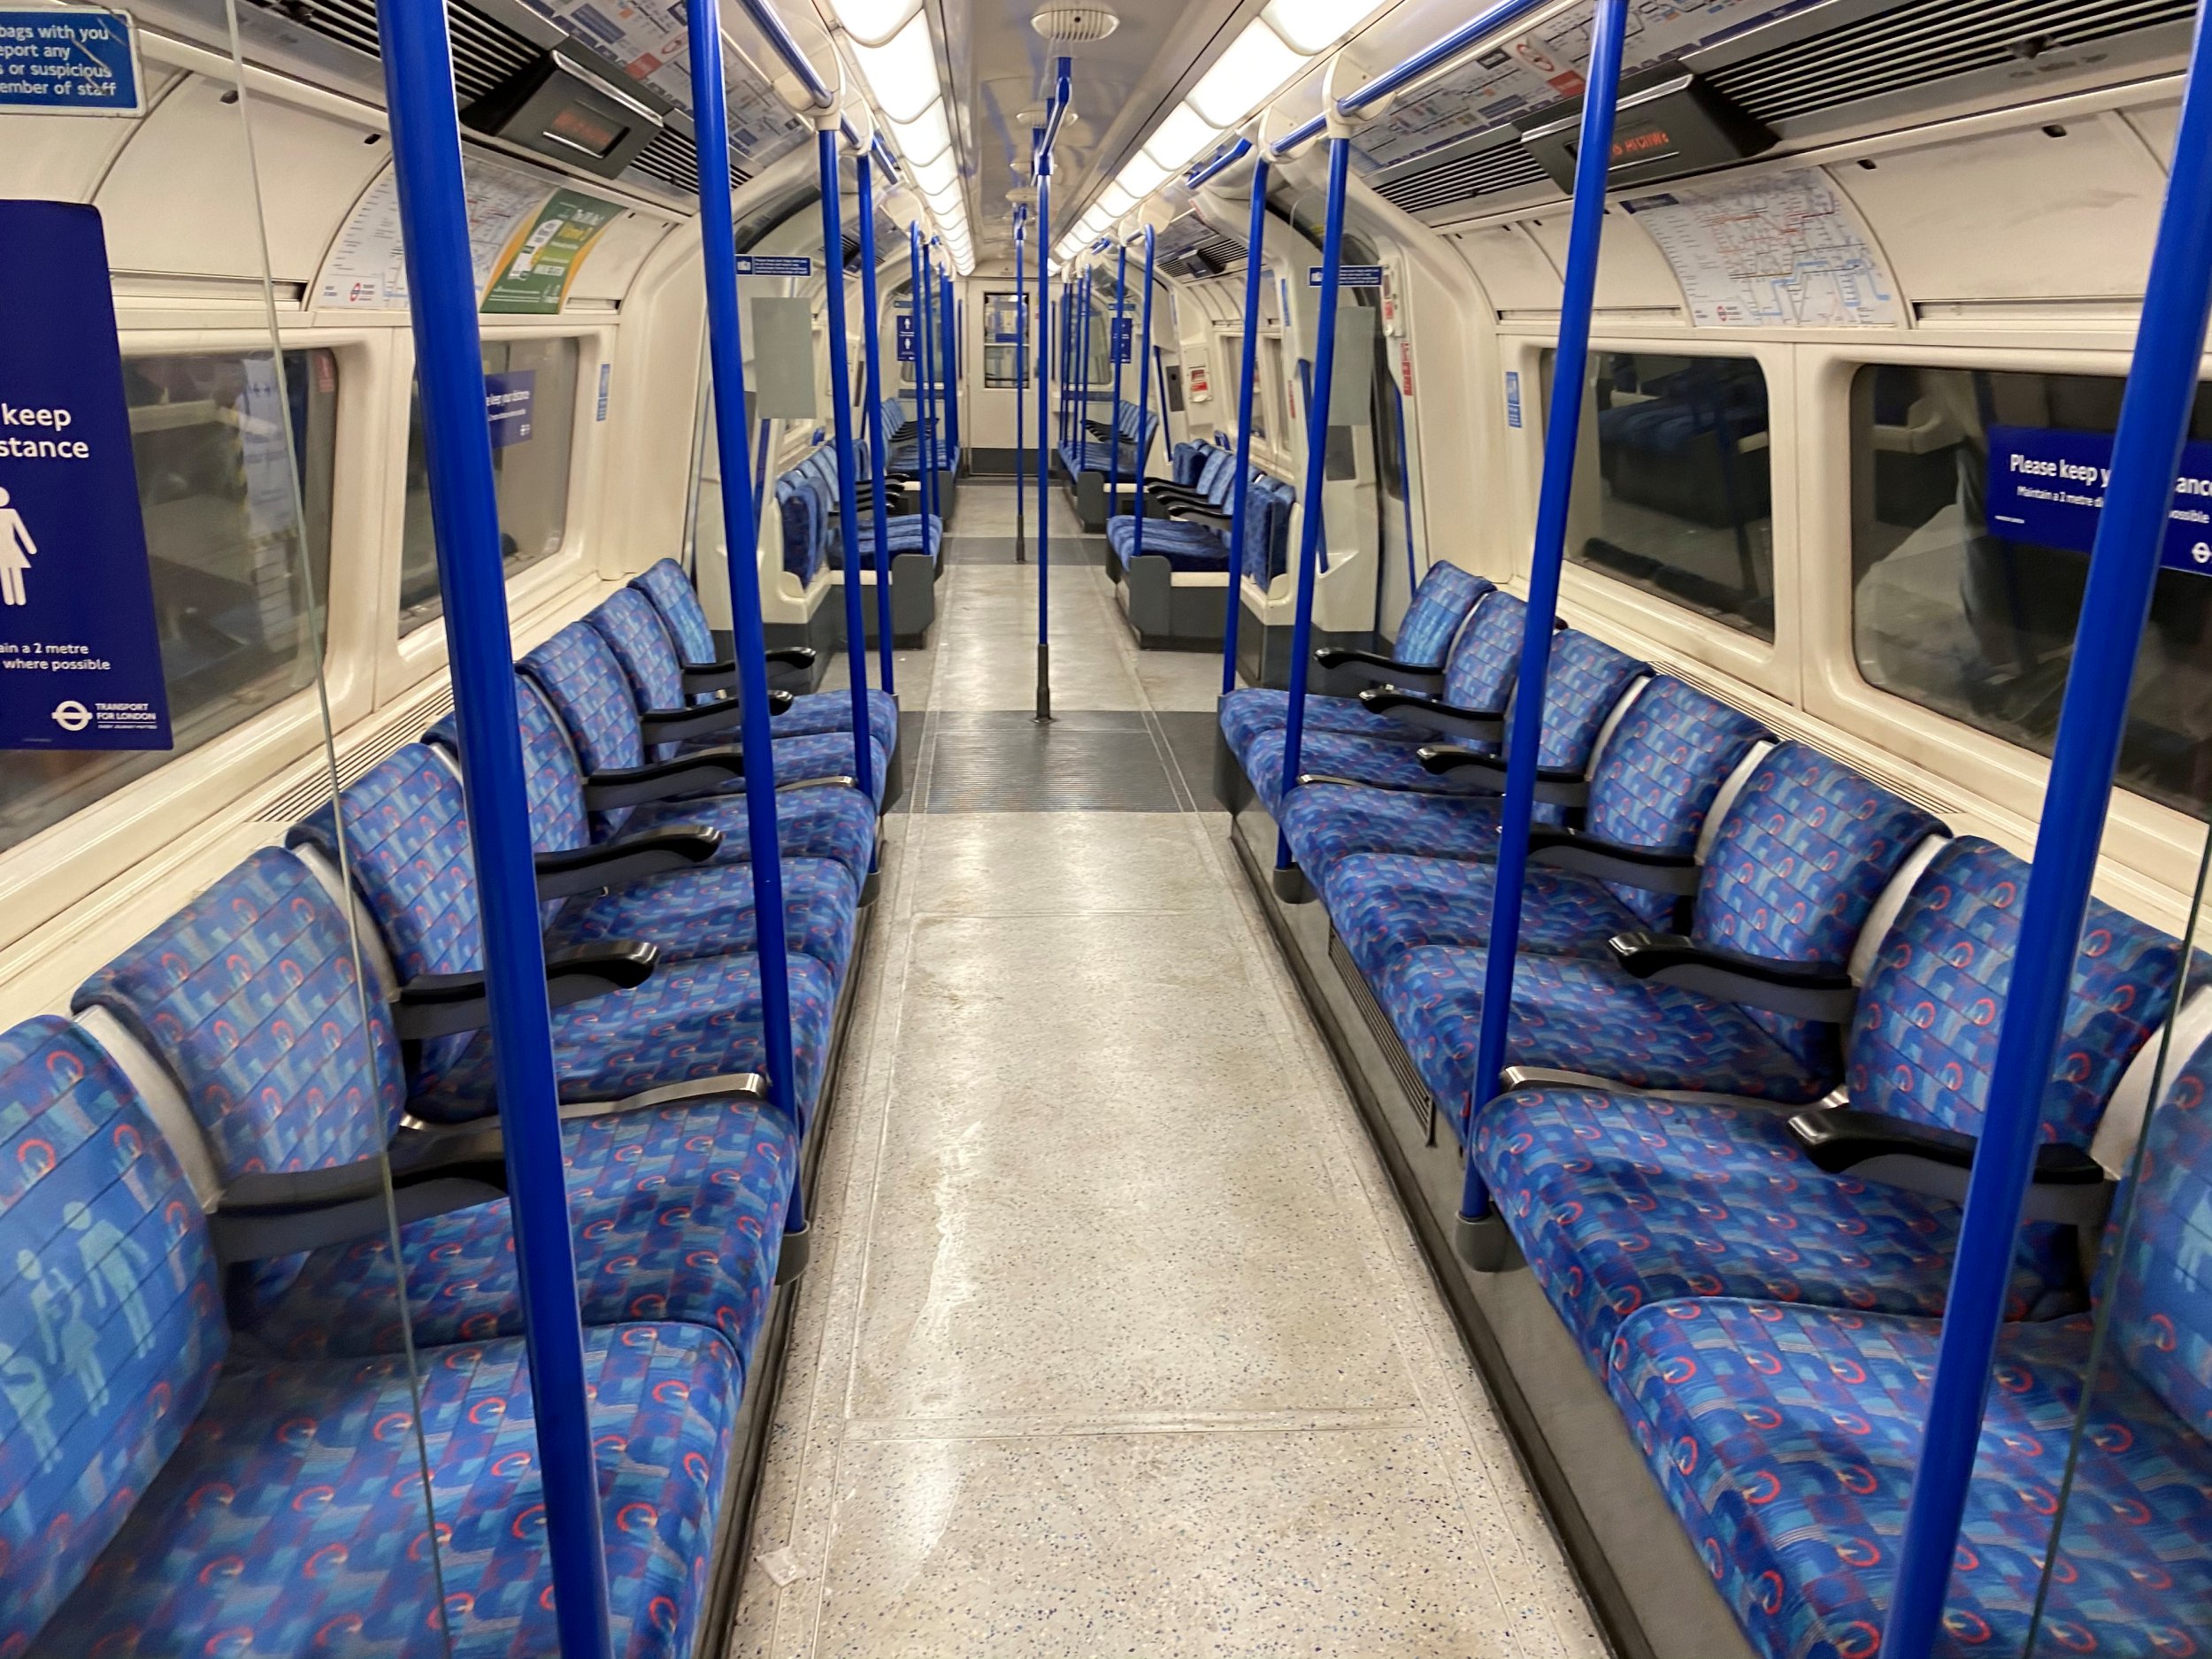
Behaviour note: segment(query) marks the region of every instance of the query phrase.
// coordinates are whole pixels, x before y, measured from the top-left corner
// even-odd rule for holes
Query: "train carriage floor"
[[[1051,602],[1055,723],[1033,723],[1037,567],[1013,563],[1014,491],[982,479],[964,486],[948,541],[934,649],[898,662],[912,779],[887,833],[885,896],[818,1201],[818,1247],[797,1310],[730,1650],[738,1655],[1596,1655],[1605,1650],[1345,1091],[1241,879],[1209,787],[1217,657],[1136,651],[1102,568],[1103,541],[1082,539],[1055,490]]]

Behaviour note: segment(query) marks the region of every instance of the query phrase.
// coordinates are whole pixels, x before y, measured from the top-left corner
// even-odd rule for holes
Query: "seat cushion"
[[[718,1075],[764,1071],[758,958],[747,956],[707,958],[663,966],[641,985],[556,1009],[552,1012],[555,1057],[563,1102],[617,1100],[665,1084]],[[801,1107],[810,1116],[826,1064],[836,989],[829,972],[811,956],[788,956],[792,1033]],[[448,1123],[474,1120],[494,1110],[494,1066],[489,1033],[472,1032],[449,1063],[424,1076],[410,1108],[427,1122]]]
[[[1941,1331],[1936,1321],[1709,1299],[1648,1308],[1627,1320],[1616,1341],[1609,1382],[1658,1482],[1756,1651],[1768,1659],[1875,1653],[1889,1603]],[[2048,1589],[2037,1653],[2180,1655],[2200,1652],[2212,1622],[2212,1462],[2202,1430],[2190,1431],[2127,1372],[2116,1366],[2096,1379],[2048,1586],[2043,1568],[2069,1462],[2094,1329],[2086,1317],[2004,1329],[1937,1649],[1946,1658],[2024,1653],[2038,1598]]]
[[[768,1303],[799,1152],[788,1118],[774,1110],[730,1098],[579,1119],[562,1124],[566,1190],[584,1325],[603,1328],[646,1319],[718,1330],[730,1343],[741,1381],[747,1373]],[[510,1210],[504,1200],[407,1224],[401,1231],[401,1259],[406,1263],[412,1340],[419,1349],[519,1335],[524,1329]],[[390,1247],[382,1234],[310,1254],[290,1291],[237,1338],[238,1351],[298,1360],[402,1351]]]
[[[779,791],[776,796],[779,849],[784,859],[827,858],[841,863],[857,881],[864,882],[874,861],[878,821],[870,798],[851,788],[831,784]],[[746,808],[741,797],[720,795],[657,803],[633,809],[626,827],[633,833],[674,824],[701,824],[721,829],[724,837],[716,864],[749,864],[751,856]]]
[[[852,710],[849,691],[823,691],[795,697],[789,709],[772,716],[771,731],[776,739],[851,731]],[[899,710],[895,696],[872,687],[867,692],[870,733],[874,741],[886,751],[896,748]]]
[[[1494,856],[1498,823],[1497,805],[1494,797],[1458,797],[1410,794],[1329,784],[1310,784],[1296,790],[1277,816],[1300,868],[1317,881],[1335,861],[1358,852],[1396,852],[1428,857],[1486,859]]]
[[[751,865],[731,863],[654,877],[565,901],[546,932],[549,952],[603,940],[648,940],[659,948],[663,963],[756,952],[759,937]],[[849,869],[832,859],[793,858],[781,861],[787,948],[820,961],[841,983],[852,955],[860,888]]]
[[[1495,865],[1486,862],[1426,858],[1392,854],[1355,854],[1329,866],[1317,882],[1334,927],[1371,983],[1391,960],[1410,949],[1430,945],[1483,945],[1488,941],[1495,894]],[[1519,945],[1523,950],[1603,957],[1609,938],[1647,924],[1603,884],[1559,871],[1539,867],[1528,871],[1525,884]]]
[[[1841,1309],[1933,1316],[1945,1305],[1960,1210],[1955,1204],[1882,1184],[1826,1174],[1804,1158],[1779,1111],[1563,1088],[1516,1092],[1499,1100],[1478,1125],[1474,1155],[1533,1272],[1597,1369],[1621,1321],[1643,1306],[1692,1297],[1748,1297]],[[2008,1311],[2014,1318],[2065,1313],[2082,1304],[2078,1270],[2062,1258],[2040,1271],[2023,1259]]]
[[[1514,1001],[1504,1064],[1563,1069],[1615,1080],[1633,1088],[1707,1091],[1801,1105],[1820,1098],[1836,1079],[1810,1072],[1740,1008],[1677,987],[1632,979],[1608,962],[1581,957],[1531,954],[1516,960]],[[1431,946],[1408,951],[1386,964],[1373,987],[1441,1110],[1462,1126],[1467,1120],[1488,954],[1479,948]]]
[[[1270,733],[1279,745],[1290,703],[1287,692],[1259,687],[1238,687],[1222,699],[1219,710],[1220,729],[1233,750],[1240,757],[1256,748],[1262,733]],[[1403,742],[1414,734],[1413,728],[1387,716],[1371,712],[1356,698],[1309,694],[1305,702],[1305,731],[1310,733],[1333,732]]]
[[[1471,795],[1477,786],[1425,772],[1417,753],[1422,744],[1441,740],[1404,726],[1395,739],[1335,732],[1312,732],[1302,736],[1298,772],[1345,780],[1379,789],[1438,795]],[[1261,732],[1241,758],[1248,779],[1271,810],[1281,810],[1284,752],[1281,730]]]
[[[433,1553],[419,1470],[416,1402],[405,1359],[250,1363],[227,1366],[197,1420],[115,1539],[30,1649],[39,1657],[232,1652],[242,1628],[257,1653],[422,1653],[441,1586],[453,1659],[494,1659],[558,1648],[546,1583],[536,1435],[523,1341],[516,1338],[423,1356],[419,1418],[432,1471],[438,1545]],[[740,1391],[736,1363],[721,1337],[695,1326],[639,1325],[585,1333],[585,1363],[608,1571],[613,1652],[626,1659],[687,1659],[706,1594],[706,1571]]]
[[[774,739],[774,776],[779,785],[810,780],[858,776],[850,724],[850,703],[845,700],[845,719],[828,730]],[[872,732],[869,740],[873,800],[879,807],[887,780],[888,749]],[[697,753],[729,747],[735,740],[734,733],[708,734],[682,743],[679,752]],[[742,779],[731,780],[721,793],[738,795],[743,793]]]

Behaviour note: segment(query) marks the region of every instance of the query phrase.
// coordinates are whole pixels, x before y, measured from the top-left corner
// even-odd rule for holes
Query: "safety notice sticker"
[[[54,7],[0,10],[0,112],[74,115],[136,116],[143,105],[134,35],[127,16],[87,9]]]
[[[0,201],[0,306],[9,317],[39,319],[39,326],[15,330],[0,361],[0,749],[167,749],[172,744],[152,590],[102,221],[91,206],[38,201]]]

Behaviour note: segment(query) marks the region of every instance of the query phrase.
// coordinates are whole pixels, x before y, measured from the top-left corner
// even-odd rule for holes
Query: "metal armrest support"
[[[1406,664],[1377,653],[1339,648],[1321,648],[1314,652],[1315,664],[1325,670],[1343,673],[1379,687],[1386,686],[1433,696],[1441,695],[1445,681],[1444,669]]]
[[[403,1223],[498,1200],[506,1193],[503,1139],[494,1125],[447,1133],[403,1132],[387,1154],[318,1171],[249,1173],[227,1184],[209,1219],[218,1261],[225,1264],[284,1256],[383,1233],[389,1224],[384,1193],[388,1169],[393,1203]]]
[[[1501,743],[1505,736],[1505,714],[1500,710],[1467,709],[1448,703],[1438,697],[1390,687],[1371,687],[1357,694],[1364,709],[1417,728],[1444,735]]]
[[[723,843],[723,832],[711,826],[676,825],[665,826],[596,844],[536,855],[534,863],[541,899],[561,898],[707,864],[715,856]]]
[[[1678,896],[1694,895],[1698,887],[1701,868],[1694,856],[1615,842],[1554,826],[1531,826],[1529,839],[1529,864]]]
[[[644,984],[657,966],[658,947],[648,941],[619,940],[596,942],[549,956],[546,964],[547,994],[550,1006],[559,1007]],[[480,972],[419,976],[403,986],[393,1004],[395,1025],[403,1040],[419,1041],[473,1030],[488,1025],[490,1017],[486,974]]]
[[[742,753],[732,745],[632,768],[602,770],[587,776],[584,786],[584,803],[589,810],[603,811],[687,796],[714,790],[743,776]]]
[[[1904,1189],[1962,1202],[1978,1146],[1975,1137],[1910,1120],[1845,1108],[1801,1112],[1788,1119],[1789,1131],[1810,1161],[1825,1172],[1878,1181]],[[2101,1225],[2115,1185],[2087,1151],[2070,1146],[2046,1145],[2039,1148],[2024,1218],[2091,1226]]]
[[[1639,932],[1617,935],[1607,942],[1615,961],[1632,976],[1794,1018],[1842,1025],[1849,1022],[1856,1004],[1857,987],[1843,971],[1701,947],[1681,935]]]

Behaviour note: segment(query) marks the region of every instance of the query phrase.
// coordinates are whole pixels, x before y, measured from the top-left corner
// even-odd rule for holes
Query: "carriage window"
[[[509,577],[558,551],[565,539],[580,348],[575,338],[484,342],[483,353],[503,565]],[[411,397],[400,602],[400,633],[404,636],[442,614],[419,395]]]
[[[1014,389],[1021,384],[1023,300],[1014,292],[987,292],[985,298],[985,382],[987,388]]]
[[[1769,417],[1763,373],[1753,359],[1599,351],[1592,354],[1592,395],[1586,402],[1567,547],[1568,558],[1768,641],[1774,638]],[[1554,355],[1547,352],[1543,368],[1548,394]]]
[[[124,365],[132,442],[175,747],[168,752],[11,752],[0,757],[0,849],[13,846],[312,683],[328,559],[337,390],[336,354],[319,349],[284,352],[282,381],[268,351],[201,353],[131,357]],[[288,419],[294,457],[285,451]]]
[[[2070,482],[2108,464],[2124,383],[2119,377],[1864,365],[1853,384],[1853,635],[1858,667],[1870,683],[2047,756],[2065,684],[2095,523],[2096,485]],[[2212,793],[2212,579],[2196,572],[2194,551],[2212,538],[2200,509],[2177,503],[2142,643],[2118,779],[2126,787],[2202,818]],[[2193,478],[2212,472],[2212,388],[2200,388],[2182,470]]]

